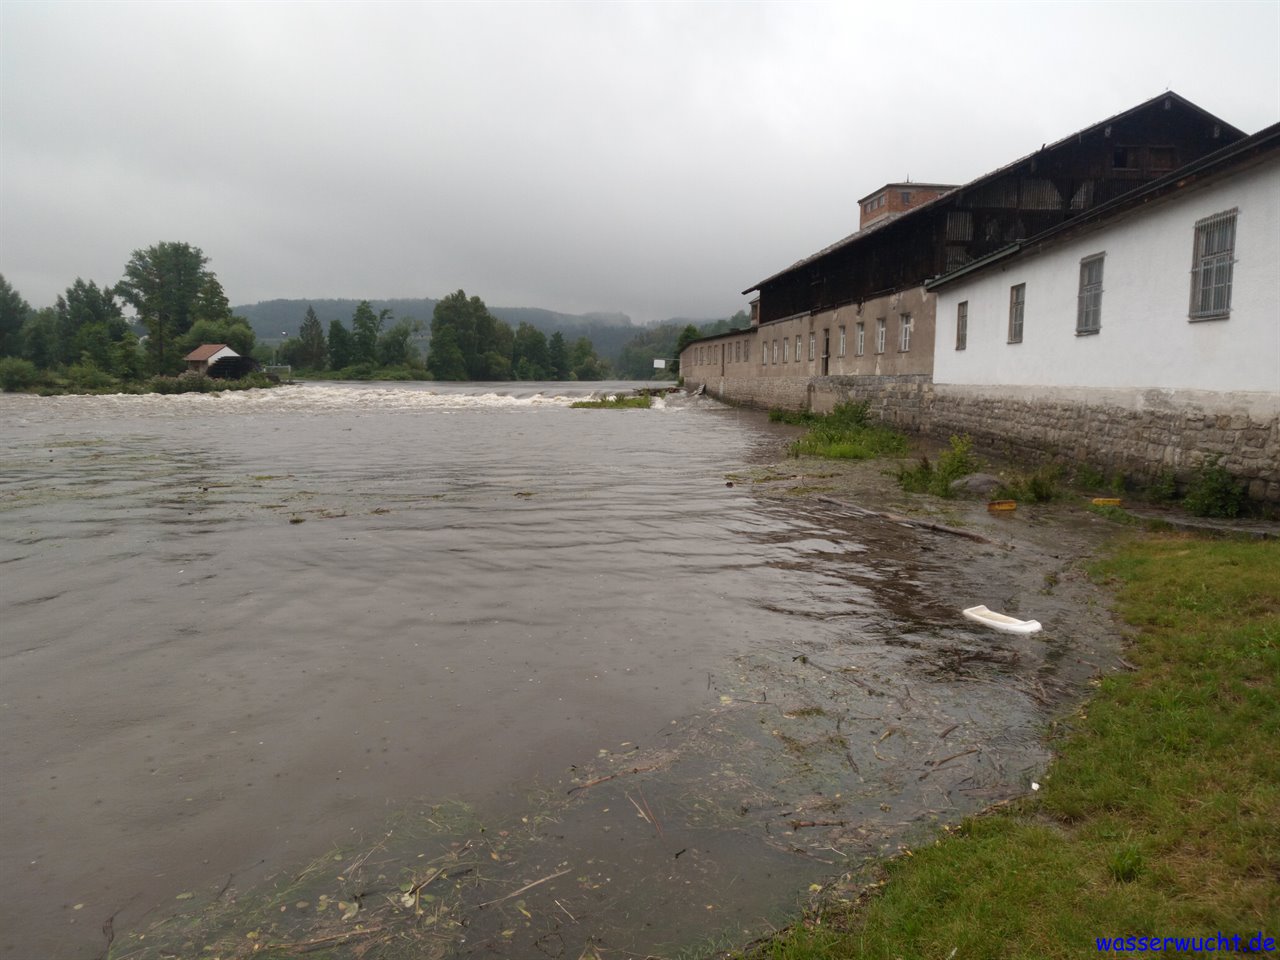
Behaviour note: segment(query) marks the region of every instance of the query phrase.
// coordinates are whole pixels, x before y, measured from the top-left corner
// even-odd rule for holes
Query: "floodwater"
[[[144,955],[152,924],[234,901],[242,905],[337,848],[329,891],[374,915],[374,893],[349,889],[362,868],[373,885],[414,877],[414,861],[447,853],[456,880],[444,923],[442,884],[435,920],[420,956],[664,956],[709,937],[745,942],[794,909],[811,887],[996,800],[1025,792],[1049,757],[1039,737],[1047,720],[1114,656],[1115,637],[1072,559],[1090,548],[1088,532],[1005,528],[991,545],[910,528],[810,501],[762,496],[749,475],[778,456],[791,429],[702,398],[671,397],[650,411],[569,409],[598,385],[325,384],[220,395],[0,399],[0,957]],[[982,630],[957,615],[974,602],[1044,621],[1045,633],[1023,639]],[[294,944],[315,935],[315,891],[280,904]],[[364,950],[391,928],[386,896],[377,922],[360,928]],[[442,829],[430,851],[405,823],[415,816]],[[194,955],[216,932],[207,927],[185,939]],[[442,825],[445,809],[467,814]]]

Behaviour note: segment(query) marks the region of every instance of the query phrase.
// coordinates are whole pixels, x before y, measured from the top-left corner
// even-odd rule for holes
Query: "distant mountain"
[[[600,357],[616,358],[630,339],[644,328],[635,324],[627,314],[595,312],[579,315],[565,314],[541,308],[490,306],[490,313],[515,328],[524,321],[549,336],[558,331],[569,342],[587,335]],[[277,299],[231,308],[234,314],[246,318],[260,339],[276,342],[286,336],[296,336],[308,306],[312,307],[326,330],[331,320],[338,319],[348,326],[360,301],[355,299]],[[368,301],[376,313],[388,308],[396,320],[408,319],[421,321],[425,330],[429,325],[438,300],[430,298],[401,298]]]

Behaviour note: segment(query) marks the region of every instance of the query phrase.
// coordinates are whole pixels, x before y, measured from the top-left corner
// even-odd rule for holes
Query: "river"
[[[569,403],[609,384],[444,385],[322,383],[218,395],[0,398],[0,957],[142,956],[164,931],[137,938],[176,914],[191,955],[224,937],[386,948],[416,932],[412,956],[664,956],[709,937],[745,942],[794,909],[810,888],[992,801],[1025,792],[1049,756],[1037,737],[1055,706],[1079,694],[1110,634],[1061,551],[986,545],[842,512],[812,500],[762,495],[758,480],[795,430],[702,398],[668,397],[649,410],[572,410]],[[956,614],[977,601],[1052,613],[1037,639],[985,633]],[[248,919],[283,876],[308,878],[279,904],[279,920]]]

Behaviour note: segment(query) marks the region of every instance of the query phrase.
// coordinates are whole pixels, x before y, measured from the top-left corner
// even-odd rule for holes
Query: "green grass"
[[[951,497],[955,495],[951,488],[953,482],[980,469],[983,462],[972,452],[972,440],[967,436],[951,436],[948,450],[941,453],[936,464],[932,463],[924,456],[914,468],[900,468],[898,476],[900,486],[908,492],[929,493],[941,497]]]
[[[791,456],[810,456],[831,459],[872,459],[885,456],[902,456],[907,452],[908,444],[906,437],[886,426],[870,422],[868,404],[848,402],[836,406],[832,412],[824,415],[770,411],[770,420],[809,426],[808,432],[790,445]]]
[[[1280,545],[1158,535],[1128,544],[1094,566],[1094,577],[1119,584],[1118,613],[1139,632],[1125,656],[1138,669],[1106,676],[1093,700],[1060,726],[1069,729],[1039,794],[990,815],[968,819],[949,836],[885,866],[885,884],[854,905],[835,904],[812,913],[750,956],[779,960],[829,960],[833,958],[1069,958],[1098,955],[1094,937],[1236,934],[1278,936],[1280,917]]]
[[[623,395],[612,396],[596,399],[576,401],[570,404],[571,408],[604,409],[636,408],[647,409],[652,406],[652,397],[647,394],[625,396]]]

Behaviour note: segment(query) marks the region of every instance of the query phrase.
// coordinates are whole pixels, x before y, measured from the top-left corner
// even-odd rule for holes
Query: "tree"
[[[355,362],[373,364],[377,362],[377,348],[378,338],[383,322],[390,314],[390,310],[384,310],[381,314],[375,315],[369,302],[365,300],[358,305],[353,316],[352,334],[355,356]]]
[[[433,329],[428,360],[428,369],[433,379],[444,381],[455,381],[468,379],[464,355],[459,345],[455,328],[449,325],[442,325],[437,329],[433,319]]]
[[[673,372],[679,374],[679,358],[684,349],[692,342],[700,337],[697,327],[692,324],[688,324],[680,333],[677,339],[675,347],[675,358],[673,366]]]
[[[608,373],[608,365],[596,355],[594,347],[589,337],[583,336],[574,343],[570,356],[570,361],[574,378],[581,381],[603,380]]]
[[[381,366],[398,367],[410,366],[418,362],[417,349],[410,341],[414,333],[414,323],[407,318],[397,323],[379,337],[377,344],[377,361]]]
[[[47,307],[30,314],[24,322],[20,331],[21,355],[43,370],[58,363],[60,351],[59,325],[57,311],[53,308]]]
[[[29,305],[8,282],[4,277],[0,274],[0,356],[17,356],[22,352],[21,329],[31,310]]]
[[[435,307],[431,324],[432,352],[436,351],[436,337],[441,330],[448,328],[453,331],[453,343],[461,354],[466,371],[464,379],[479,380],[508,379],[510,375],[513,341],[513,333],[508,325],[492,316],[482,300],[476,296],[469,298],[461,289],[441,300]]]
[[[107,369],[109,344],[123,338],[128,331],[128,325],[116,300],[115,291],[109,286],[100,288],[93,282],[86,283],[80,277],[64,293],[56,298],[56,309],[58,316],[59,354],[58,360],[63,363],[72,363],[82,359],[87,352],[91,361],[102,369]]]
[[[351,334],[339,319],[335,319],[330,322],[328,334],[328,351],[330,368],[334,370],[341,370],[353,364],[355,357],[354,343]]]
[[[148,332],[147,351],[156,372],[170,372],[180,368],[180,356],[175,352],[176,340],[189,330],[199,311],[216,309],[219,286],[216,292],[208,282],[216,277],[205,268],[208,260],[200,249],[185,243],[163,242],[143,250],[135,250],[125,269],[124,279],[115,287],[118,295],[135,309]]]
[[[226,344],[243,357],[252,356],[256,345],[256,335],[246,319],[228,314],[227,318],[222,320],[206,319],[197,319],[185,334],[175,341],[176,350],[179,354],[184,355],[202,344]]]
[[[513,369],[517,378],[523,380],[544,380],[550,377],[550,358],[546,337],[541,331],[526,322],[521,322],[515,333],[512,360]]]
[[[292,356],[300,368],[311,370],[324,370],[328,350],[324,331],[314,309],[309,305],[300,327],[297,340],[291,342]]]
[[[550,375],[556,380],[568,380],[571,371],[568,347],[561,332],[556,330],[549,339],[548,348]]]

